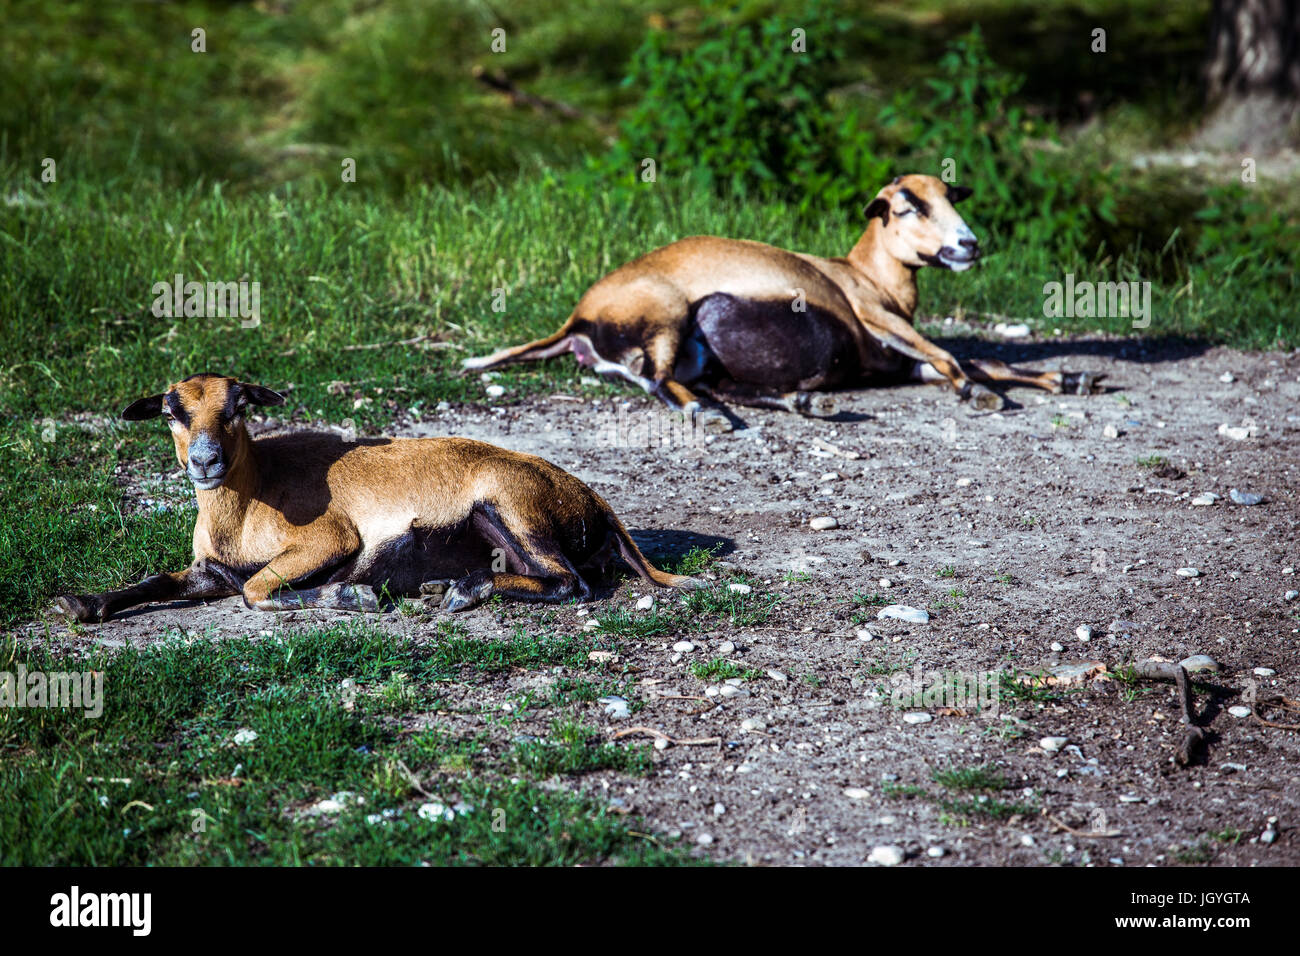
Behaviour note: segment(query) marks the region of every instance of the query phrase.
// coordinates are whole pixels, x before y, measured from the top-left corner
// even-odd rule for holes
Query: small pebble
[[[875,636],[872,632],[866,629],[857,629],[855,635],[858,640],[867,641],[874,640]]]
[[[1181,577],[1190,578],[1197,577],[1200,573],[1198,569],[1193,567],[1185,567],[1177,569],[1176,574]]]
[[[605,712],[611,719],[623,719],[630,716],[629,702],[621,696],[612,695],[605,697],[599,698],[598,703],[604,706]]]
[[[1193,498],[1191,502],[1192,506],[1213,506],[1220,496],[1212,493],[1202,493]]]
[[[1239,718],[1244,718],[1251,715],[1251,708],[1243,705],[1236,705],[1229,708],[1228,711],[1232,716]]]
[[[748,594],[752,592],[752,587],[744,583],[737,582],[729,584],[728,589],[730,592],[740,594]]]
[[[735,645],[731,640],[721,642],[717,649],[718,654],[725,656],[734,653],[736,649]]]
[[[672,651],[679,653],[687,653],[692,651],[695,649],[695,645],[689,641],[680,641],[672,644]]]
[[[652,596],[646,595],[638,600],[635,607],[639,610],[648,610],[653,606],[654,600]]]
[[[506,390],[503,386],[495,384],[487,386],[486,391],[487,396],[494,398],[498,398],[504,395]]]
[[[766,728],[765,722],[757,718],[747,718],[741,722],[741,729],[746,732],[761,731]]]
[[[1253,506],[1262,503],[1264,497],[1260,494],[1247,492],[1240,492],[1237,488],[1230,489],[1229,496],[1234,503],[1244,506]]]
[[[726,812],[726,806],[720,802],[716,802],[713,808],[713,812],[715,816],[723,816]]]
[[[787,682],[787,676],[781,671],[774,669],[769,669],[767,672],[767,676],[771,679],[778,682]]]
[[[847,797],[855,800],[868,798],[870,795],[870,791],[863,788],[854,787],[844,788],[843,794]]]
[[[1219,381],[1226,384],[1232,384],[1235,380],[1233,373],[1226,371],[1219,376]]]
[[[1053,753],[1060,751],[1068,742],[1068,737],[1052,736],[1054,737],[1044,737],[1039,742],[1041,748],[1046,751]]]
[[[1076,637],[1082,642],[1088,642],[1091,640],[1092,630],[1089,626],[1084,625],[1076,628],[1075,633]]]
[[[1109,439],[1115,439],[1119,437],[1119,432],[1116,426],[1108,424],[1103,429],[1103,437]]]
[[[1211,657],[1202,654],[1190,656],[1180,661],[1180,665],[1190,674],[1201,673],[1217,673],[1220,669],[1218,663]]]
[[[905,858],[905,851],[899,846],[876,846],[869,855],[867,862],[885,866],[894,866],[902,863]]]
[[[926,851],[928,857],[937,859],[945,856],[946,850],[940,846],[931,846]]]
[[[1273,669],[1265,667],[1257,667],[1252,671],[1256,676],[1265,677],[1272,677],[1276,675],[1276,671]]]
[[[878,619],[892,618],[910,623],[924,624],[929,622],[929,614],[925,610],[903,605],[890,605],[881,609],[877,615]]]
[[[696,844],[703,846],[710,846],[714,841],[713,836],[708,833],[700,833],[696,838]]]
[[[1284,594],[1284,600],[1289,602],[1300,598],[1300,591],[1290,590]]]
[[[921,712],[911,712],[903,715],[903,720],[909,724],[921,724],[929,722],[933,719],[929,713]]]
[[[1054,652],[1060,652],[1064,650],[1064,646],[1058,642],[1054,642],[1050,645],[1050,649]]]
[[[811,529],[817,531],[834,529],[838,527],[838,520],[832,516],[822,516],[816,517],[810,520],[809,525]]]

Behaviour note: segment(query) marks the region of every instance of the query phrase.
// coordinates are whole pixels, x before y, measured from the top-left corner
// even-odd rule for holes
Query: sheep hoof
[[[835,398],[829,394],[814,392],[800,391],[793,393],[789,403],[791,410],[799,414],[809,417],[829,417],[836,414],[837,406]]]
[[[336,600],[335,607],[341,610],[364,612],[379,611],[379,601],[375,592],[370,585],[362,584],[344,585],[339,589]]]
[[[62,595],[55,599],[53,607],[54,612],[74,621],[82,623],[101,623],[104,619],[103,610],[93,598],[70,595]]]
[[[1098,385],[1106,376],[1102,374],[1090,372],[1080,372],[1078,373],[1066,373],[1064,380],[1064,390],[1081,396],[1094,394],[1100,391]]]
[[[696,426],[711,434],[719,434],[733,431],[733,426],[729,418],[721,412],[715,409],[702,409],[695,414],[694,421]]]
[[[982,385],[974,382],[970,387],[968,396],[973,406],[981,411],[996,411],[1004,407],[1004,401],[1001,396]]]
[[[442,603],[442,609],[452,613],[472,609],[485,601],[492,594],[493,584],[490,578],[476,584],[468,577],[452,584],[448,587]]]
[[[451,581],[442,579],[426,581],[419,586],[419,594],[422,599],[441,602],[452,583]]]

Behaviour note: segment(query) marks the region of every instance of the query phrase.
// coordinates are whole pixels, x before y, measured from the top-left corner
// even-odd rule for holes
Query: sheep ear
[[[949,186],[947,190],[947,198],[951,203],[955,204],[969,197],[973,192],[973,188],[966,186]]]
[[[162,414],[163,395],[159,394],[138,400],[132,403],[122,411],[121,416],[124,420],[135,421],[145,420],[157,417]]]
[[[886,225],[888,224],[890,209],[890,201],[881,197],[877,197],[863,209],[863,214],[868,219],[878,216],[882,219],[882,224]]]
[[[264,406],[283,405],[287,399],[281,394],[271,389],[255,384],[240,383],[240,388],[250,404]]]

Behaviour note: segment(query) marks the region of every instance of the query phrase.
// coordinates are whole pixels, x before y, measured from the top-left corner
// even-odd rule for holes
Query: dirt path
[[[722,737],[722,744],[656,750],[656,771],[646,780],[601,773],[559,783],[615,799],[660,831],[679,832],[713,857],[769,863],[860,864],[877,845],[902,846],[914,863],[1300,864],[1300,735],[1230,715],[1245,689],[1300,698],[1300,601],[1283,597],[1300,586],[1300,442],[1300,356],[1189,348],[1146,354],[1130,342],[1056,341],[1004,345],[962,342],[955,349],[1023,361],[1052,357],[1109,374],[1110,395],[1068,398],[1014,389],[1015,408],[976,414],[933,385],[847,393],[837,422],[744,409],[748,429],[717,437],[690,434],[644,397],[557,396],[447,409],[397,430],[404,435],[467,435],[542,455],[579,475],[608,499],[647,550],[665,553],[716,541],[723,558],[783,598],[763,627],[706,634],[697,650],[679,654],[663,641],[624,642],[623,663],[636,667],[646,707],[629,720],[611,722],[593,702],[582,716],[611,733],[636,723],[678,738]],[[1169,686],[1094,680],[1068,693],[1002,700],[994,713],[942,706],[896,707],[893,692],[915,669],[977,675],[1008,666],[1022,672],[1079,660],[1119,666],[1157,654],[1174,660],[1207,653],[1223,668],[1210,679],[1222,692],[1198,697],[1212,730],[1208,763],[1184,770],[1171,763],[1180,730],[1177,702]],[[89,637],[111,643],[152,640],[169,627],[257,633],[273,624],[232,600],[207,606],[154,609],[86,630]],[[736,663],[760,673],[732,697],[713,697],[687,667],[716,656],[722,641],[734,642]],[[932,772],[988,764],[1011,785],[993,794],[942,787]],[[549,675],[522,674],[460,692],[487,708]],[[877,606],[853,607],[856,593],[928,610],[929,623],[876,620]],[[474,635],[506,633],[498,613],[482,608],[461,618]],[[576,634],[590,617],[569,606],[556,612],[556,629]],[[432,631],[431,623],[386,615],[394,630]],[[643,589],[629,582],[609,599],[629,608]],[[1257,840],[1271,815],[1281,831],[1271,846]],[[1233,488],[1265,498],[1253,507],[1232,503]],[[810,518],[834,516],[837,528],[814,531]],[[1069,738],[1058,753],[1038,746],[1045,737]],[[461,715],[452,724],[482,731],[482,719]],[[930,714],[927,723],[904,722],[913,709]],[[1220,425],[1244,428],[1244,439],[1220,433]]]

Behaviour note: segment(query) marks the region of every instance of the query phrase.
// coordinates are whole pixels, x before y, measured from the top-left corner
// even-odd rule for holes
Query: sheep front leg
[[[333,583],[318,587],[299,589],[292,587],[293,583],[316,577],[339,565],[348,555],[332,548],[324,551],[306,545],[287,549],[258,571],[244,584],[243,595],[246,606],[263,611],[285,611],[312,608],[352,611],[375,611],[379,609],[379,601],[372,587],[365,583],[347,582]]]
[[[183,571],[151,575],[131,587],[102,593],[77,595],[71,594],[58,596],[54,603],[54,610],[72,620],[84,623],[94,623],[106,621],[119,611],[142,604],[155,602],[226,597],[239,593],[239,585],[233,573],[223,565],[210,559],[200,559]]]

